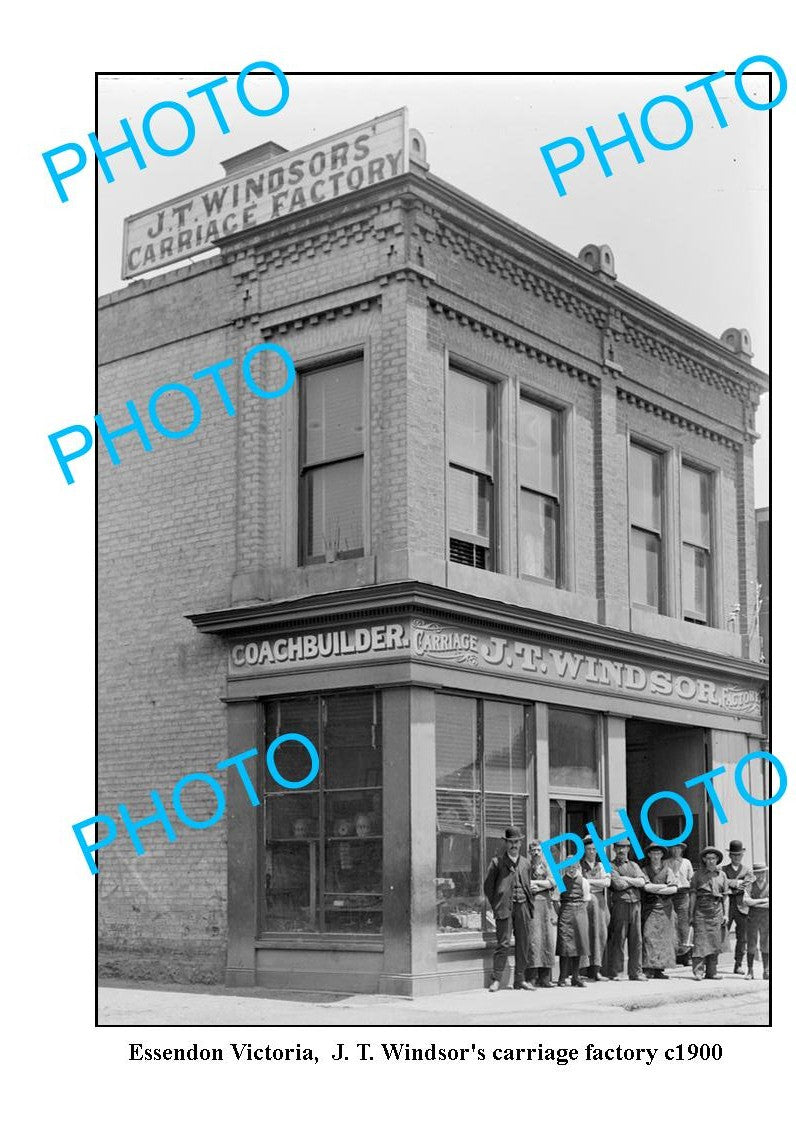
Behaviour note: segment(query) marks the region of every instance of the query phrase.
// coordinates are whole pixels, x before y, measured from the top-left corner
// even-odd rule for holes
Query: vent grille
[[[459,564],[486,570],[489,550],[483,546],[454,538],[450,538],[450,560]]]

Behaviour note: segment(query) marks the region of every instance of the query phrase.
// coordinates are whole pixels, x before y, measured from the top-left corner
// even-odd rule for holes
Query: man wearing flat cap
[[[487,990],[494,993],[500,989],[500,980],[506,965],[512,932],[515,940],[515,958],[514,989],[534,990],[530,982],[525,981],[525,972],[529,962],[531,919],[533,915],[533,895],[530,860],[521,853],[522,831],[517,827],[509,826],[505,831],[506,848],[503,854],[492,859],[484,883],[484,892],[495,918],[497,945],[494,956],[491,982]]]
[[[747,943],[747,919],[749,908],[744,902],[745,891],[751,884],[754,879],[751,867],[745,863],[745,849],[741,840],[731,840],[728,852],[729,860],[722,868],[728,882],[729,890],[728,903],[727,934],[735,923],[735,938],[734,974],[744,974],[743,962]]]

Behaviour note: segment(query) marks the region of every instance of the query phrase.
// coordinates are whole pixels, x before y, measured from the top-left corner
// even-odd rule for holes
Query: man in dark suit
[[[495,918],[497,945],[494,956],[492,978],[488,991],[493,992],[500,990],[500,980],[506,964],[512,933],[515,941],[515,958],[514,989],[533,990],[533,985],[525,980],[525,971],[528,964],[530,946],[531,918],[533,914],[533,896],[531,886],[531,865],[529,859],[520,853],[523,834],[518,827],[508,827],[505,832],[506,849],[503,855],[491,859],[484,885],[484,891]]]
[[[744,902],[744,894],[755,879],[750,865],[745,864],[745,848],[741,840],[731,840],[729,846],[729,861],[721,867],[729,882],[728,915],[727,934],[731,929],[734,920],[736,936],[734,974],[744,974],[743,961],[746,952],[748,907]]]

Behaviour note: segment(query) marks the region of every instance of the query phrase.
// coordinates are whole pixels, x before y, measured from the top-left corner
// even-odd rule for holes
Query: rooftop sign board
[[[408,168],[407,111],[401,108],[299,149],[283,153],[199,189],[124,219],[122,278],[127,279],[172,264],[212,248],[217,239],[298,212],[325,201],[353,193],[362,188],[403,174]]]

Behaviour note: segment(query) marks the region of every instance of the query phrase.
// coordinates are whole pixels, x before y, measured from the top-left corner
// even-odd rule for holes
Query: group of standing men
[[[513,933],[515,945],[514,989],[553,987],[552,974],[557,956],[560,964],[558,985],[584,986],[581,968],[592,981],[617,978],[623,971],[626,948],[629,980],[666,979],[665,969],[690,962],[696,979],[715,978],[718,958],[727,931],[735,924],[735,973],[744,974],[743,959],[747,955],[747,978],[753,978],[758,944],[763,964],[763,978],[769,978],[769,914],[770,892],[767,866],[759,862],[751,868],[744,863],[745,849],[740,841],[730,842],[728,863],[719,868],[724,853],[711,845],[700,851],[701,867],[696,870],[685,856],[686,845],[648,845],[643,866],[629,859],[629,842],[614,843],[610,873],[600,863],[592,838],[584,838],[584,857],[562,871],[565,888],[554,902],[555,886],[538,841],[530,842],[528,858],[521,853],[523,835],[519,828],[510,827],[505,830],[506,851],[491,861],[483,887],[495,919],[497,942],[489,991],[499,991]]]

